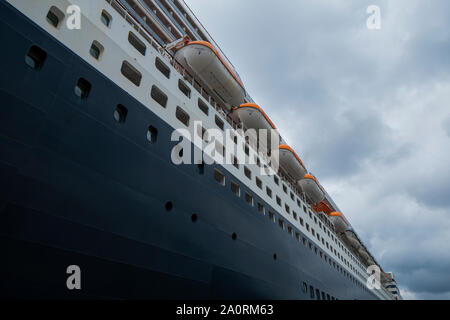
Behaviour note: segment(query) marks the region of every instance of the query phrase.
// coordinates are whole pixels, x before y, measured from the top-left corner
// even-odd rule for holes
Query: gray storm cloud
[[[347,1],[307,0],[267,2],[258,0],[230,0],[226,1],[186,0],[196,14],[225,52],[240,74],[248,91],[274,121],[283,136],[302,158],[309,170],[314,172],[386,271],[393,271],[406,298],[433,299],[450,299],[450,188],[450,21],[450,1],[442,0],[421,1],[417,0],[351,0]],[[381,30],[368,30],[366,26],[366,8],[374,3],[381,8]]]

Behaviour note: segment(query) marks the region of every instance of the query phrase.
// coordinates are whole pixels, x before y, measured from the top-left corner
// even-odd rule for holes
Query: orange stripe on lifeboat
[[[306,170],[305,166],[301,159],[300,158],[296,153],[290,146],[284,144],[279,146],[279,149],[287,150],[291,152],[295,157],[297,160],[305,170]]]
[[[246,104],[241,104],[238,108],[234,108],[235,110],[239,108],[252,108],[257,110],[263,115],[266,120],[275,131],[277,129],[273,123],[267,115],[262,108],[260,108],[257,104],[253,103],[244,103]]]
[[[192,41],[188,43],[187,46],[192,45],[196,45],[194,44],[201,45],[207,47],[212,50],[219,59],[221,62],[233,77],[239,84],[244,90],[244,86],[240,79],[237,76],[233,70],[225,60],[220,54],[209,42],[203,41]]]

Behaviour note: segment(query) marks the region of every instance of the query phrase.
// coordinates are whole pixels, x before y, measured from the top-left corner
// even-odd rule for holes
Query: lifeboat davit
[[[330,215],[329,217],[335,228],[335,229],[338,233],[342,233],[346,231],[347,230],[349,226],[348,223],[343,215],[339,212],[335,212],[337,211],[330,213]]]
[[[241,81],[233,69],[210,43],[205,41],[190,41],[175,52],[175,59],[197,79],[201,81],[204,86],[209,87],[214,94],[231,110],[231,106],[238,106],[244,102],[245,90]]]
[[[266,130],[267,134],[266,145],[268,150],[272,150],[271,142],[272,140],[272,131],[276,136],[279,142],[280,139],[278,131],[274,124],[262,109],[257,104],[253,103],[245,103],[233,109],[233,114],[235,114],[243,124],[246,129],[255,129],[259,138],[259,130]],[[274,148],[278,148],[279,143],[274,143]]]
[[[295,180],[298,181],[303,178],[307,171],[302,161],[292,148],[287,145],[278,145],[279,153],[279,162],[282,170],[283,170]]]
[[[309,174],[304,174],[303,179],[299,181],[299,184],[302,189],[307,195],[308,197],[313,203],[315,205],[322,201],[324,198],[324,193],[318,183],[316,179],[313,175]]]

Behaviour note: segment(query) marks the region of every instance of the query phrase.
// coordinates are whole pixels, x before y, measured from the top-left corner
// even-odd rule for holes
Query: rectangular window
[[[188,113],[183,110],[183,109],[178,106],[177,105],[176,112],[176,118],[186,126],[189,127],[189,123],[190,117]]]
[[[300,218],[299,220],[301,225],[304,226],[304,223],[303,218]]]
[[[286,203],[285,205],[285,209],[288,214],[290,214],[290,208]]]
[[[231,163],[235,168],[239,169],[239,165],[237,157],[236,157],[232,154],[230,154],[231,162]]]
[[[224,130],[224,123],[216,114],[215,118],[215,122],[218,127],[222,130]]]
[[[258,211],[264,215],[265,215],[265,209],[264,205],[258,202]]]
[[[191,90],[188,86],[183,80],[179,79],[178,83],[178,87],[181,92],[186,96],[189,98],[191,97]]]
[[[276,197],[276,201],[279,206],[281,206],[281,200],[277,195]]]
[[[90,55],[97,60],[99,60],[104,50],[104,47],[97,41],[95,39],[91,45],[90,51]]]
[[[230,188],[231,186],[231,190],[236,196],[240,197],[240,186],[236,183],[232,181],[231,180]]]
[[[209,109],[207,105],[202,99],[198,98],[198,106],[201,111],[206,115],[210,114],[209,113]]]
[[[158,70],[167,78],[169,79],[170,77],[170,68],[158,57],[156,57],[155,60],[155,65]]]
[[[251,175],[251,171],[245,166],[244,167],[244,173],[247,178],[251,180],[252,179]]]
[[[275,174],[274,176],[274,181],[278,186],[279,184],[279,179]]]
[[[283,184],[282,189],[283,187],[283,191],[287,194],[287,186]]]
[[[254,179],[256,180],[256,184],[258,187],[258,188],[262,189],[262,181],[257,177]]]
[[[50,23],[53,27],[58,28],[59,28],[60,24],[61,20],[62,22],[65,16],[63,12],[58,8],[56,6],[52,6],[48,12],[46,18],[48,23]]]
[[[246,143],[244,146],[244,151],[247,156],[249,156],[249,145]]]
[[[142,74],[128,62],[124,60],[121,69],[121,73],[130,81],[138,87],[139,87],[142,79]]]
[[[104,25],[108,27],[110,27],[112,19],[111,15],[109,13],[104,10],[103,10],[101,14],[101,20]]]
[[[134,34],[134,33],[130,31],[128,36],[128,40],[131,45],[140,53],[144,56],[145,56],[146,52],[146,46],[144,42],[138,38],[138,36]]]
[[[273,212],[271,211],[270,210],[268,215],[270,220],[274,222],[275,222],[275,216]]]
[[[159,88],[154,85],[153,84],[151,91],[151,97],[159,104],[163,107],[165,108],[167,104],[168,98],[166,94],[162,92]]]
[[[214,169],[214,179],[220,184],[224,186],[225,184],[225,175],[223,173],[216,169]]]
[[[269,197],[272,198],[272,190],[268,187],[266,187],[266,192]]]
[[[253,206],[253,198],[250,194],[246,192],[245,197],[246,202],[250,205]]]
[[[297,219],[297,214],[294,210],[293,212],[293,217],[296,221]]]
[[[280,227],[280,228],[284,230],[284,221],[280,218],[279,217],[278,223]]]
[[[290,193],[290,196],[293,201],[294,201],[294,195],[291,191]]]

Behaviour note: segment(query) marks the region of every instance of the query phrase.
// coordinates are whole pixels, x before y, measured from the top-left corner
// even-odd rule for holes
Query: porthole
[[[147,131],[147,140],[151,143],[153,144],[154,143],[157,141],[157,136],[158,132],[156,128],[150,125]]]
[[[112,19],[111,15],[104,10],[103,10],[101,14],[101,20],[104,25],[108,27],[110,27]]]
[[[123,123],[125,122],[128,111],[127,108],[120,104],[119,104],[114,111],[114,118],[117,123]]]
[[[89,94],[91,89],[91,85],[88,81],[83,78],[80,78],[77,83],[77,84],[74,89],[75,95],[81,98],[81,99],[85,99],[87,98]]]
[[[95,39],[91,45],[90,50],[90,54],[94,59],[99,60],[104,50],[104,47],[97,41]]]
[[[40,48],[36,46],[32,46],[29,50],[25,57],[25,60],[26,64],[35,70],[39,70],[43,65],[47,55],[45,51]]]
[[[60,24],[60,23],[64,18],[65,15],[64,14],[60,9],[55,6],[52,6],[48,12],[46,18],[47,22],[51,25],[56,28],[59,28]]]
[[[204,174],[204,165],[202,162],[201,164],[197,164],[197,169],[199,174],[202,175]]]

